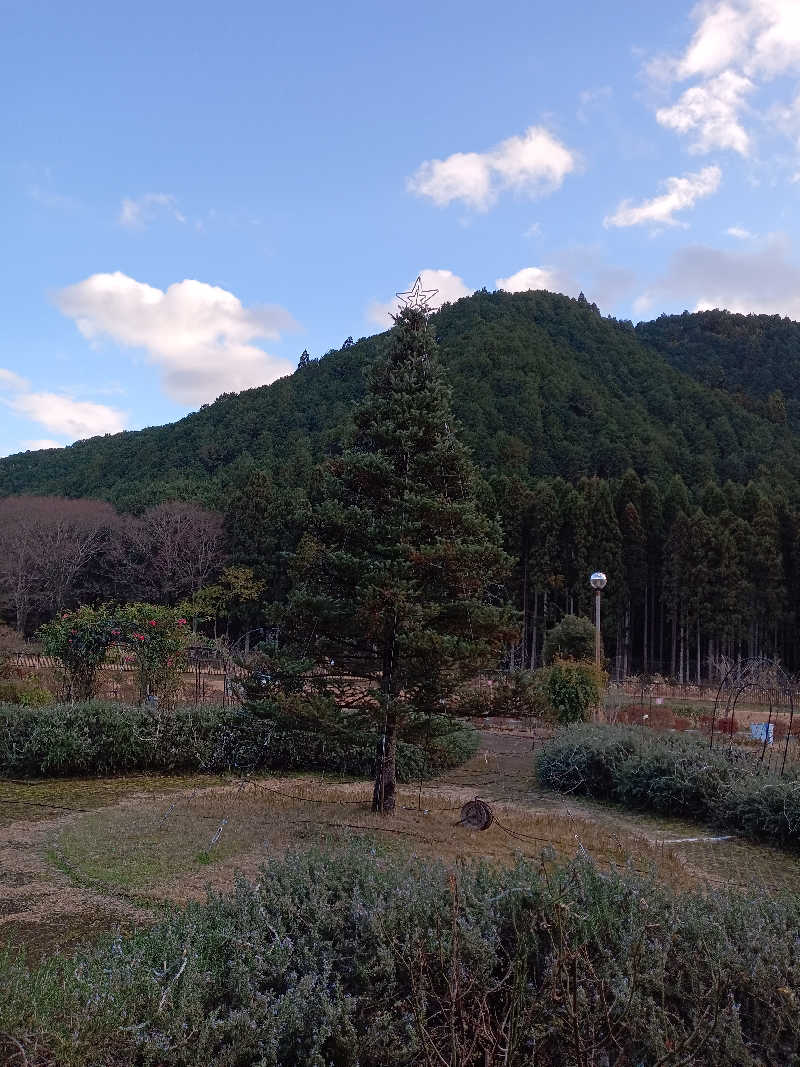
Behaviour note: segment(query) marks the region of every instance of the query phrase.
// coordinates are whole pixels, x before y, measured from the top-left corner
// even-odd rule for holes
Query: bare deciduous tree
[[[133,556],[138,561],[139,581],[144,596],[167,604],[174,604],[199,592],[218,572],[225,560],[223,523],[219,514],[190,503],[168,502],[148,509],[138,521],[129,524],[127,534]]]
[[[112,506],[102,501],[36,496],[19,496],[0,500],[0,593],[13,614],[16,628],[21,634],[25,631],[33,611],[43,611],[51,614],[68,606],[79,592],[79,582],[106,547],[117,525],[117,516]]]

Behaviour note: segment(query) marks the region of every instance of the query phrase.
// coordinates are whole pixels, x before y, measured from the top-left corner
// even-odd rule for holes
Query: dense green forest
[[[514,294],[481,292],[445,307],[432,318],[443,362],[454,390],[454,408],[477,463],[486,474],[512,471],[526,481],[549,475],[575,480],[582,476],[619,477],[629,468],[662,483],[678,473],[691,488],[711,479],[743,482],[769,473],[794,493],[800,486],[800,447],[786,427],[750,412],[721,390],[708,389],[674,368],[644,343],[630,324],[602,318],[591,304],[543,291]],[[185,499],[219,508],[243,482],[252,466],[267,471],[275,483],[287,487],[308,486],[315,463],[336,446],[354,401],[364,395],[363,369],[386,351],[387,333],[349,343],[268,386],[224,396],[174,424],[79,442],[65,449],[25,453],[0,460],[0,495],[28,492],[106,499],[124,510],[138,511],[168,499]]]
[[[653,348],[677,369],[686,373],[712,388],[724,389],[733,395],[740,404],[778,424],[789,422],[793,429],[800,429],[800,323],[775,315],[740,315],[721,310],[669,316],[663,315],[655,321],[637,324],[636,334],[645,343]]]
[[[545,629],[567,612],[591,610],[587,574],[598,568],[610,575],[603,614],[606,655],[616,673],[659,671],[685,680],[718,674],[721,656],[776,653],[793,669],[800,664],[797,630],[800,581],[800,439],[792,427],[791,338],[800,327],[785,320],[714,312],[660,319],[638,326],[602,317],[594,305],[543,291],[518,294],[481,292],[442,308],[431,320],[452,391],[459,432],[480,469],[482,506],[503,522],[507,549],[516,562],[507,593],[522,615],[520,642],[506,657],[515,667],[538,664]],[[20,454],[0,461],[0,544],[6,564],[0,577],[7,621],[36,620],[58,607],[89,597],[146,595],[170,603],[210,585],[248,580],[223,568],[247,568],[267,604],[281,604],[290,587],[288,560],[307,521],[318,461],[338,451],[355,401],[365,393],[364,370],[387,351],[390,333],[344,344],[317,360],[304,355],[295,374],[264,387],[226,396],[171,425],[80,442],[66,449]],[[46,535],[27,533],[28,563],[22,564],[20,523],[46,523],[47,502],[20,510],[13,497],[21,493],[84,498],[70,521],[91,525],[94,550],[66,584],[56,576],[31,579],[22,610],[12,602],[24,568],[38,566],[29,546]],[[178,566],[172,544],[207,543],[214,527],[214,561],[199,580],[188,562]],[[258,609],[226,606],[222,591],[217,599],[226,629],[259,624]],[[732,370],[712,387],[706,369],[716,363]],[[769,369],[760,394],[753,381],[759,363]],[[190,504],[183,512],[156,510],[167,500]],[[158,586],[149,558],[164,559]],[[112,506],[101,514],[86,498],[105,500]],[[706,352],[701,338],[714,334]]]

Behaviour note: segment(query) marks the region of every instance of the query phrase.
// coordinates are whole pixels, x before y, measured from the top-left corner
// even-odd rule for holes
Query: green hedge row
[[[554,790],[580,794],[632,808],[700,820],[762,841],[787,846],[800,846],[800,781],[793,770],[784,777],[758,772],[750,751],[720,747],[713,750],[705,743],[677,735],[662,735],[624,727],[577,725],[563,729],[540,748],[537,758],[538,781]]]
[[[0,705],[0,778],[108,775],[143,771],[160,772],[280,770],[315,770],[369,778],[374,774],[377,735],[363,731],[344,740],[309,731],[279,730],[264,721],[242,713],[240,709],[205,706],[178,709],[162,714],[143,708],[103,700],[33,709],[10,704]],[[448,730],[437,729],[426,744],[398,743],[397,776],[403,782],[429,777],[465,761],[478,749],[477,733],[469,726],[454,724]]]
[[[396,1067],[433,1063],[546,1067],[713,1064],[717,1067],[800,1064],[796,993],[800,985],[800,898],[748,900],[732,893],[679,895],[630,873],[604,873],[584,863],[542,875],[538,867],[521,862],[511,869],[402,864],[362,842],[333,853],[313,851],[274,860],[262,868],[256,886],[239,881],[233,891],[172,914],[158,927],[28,969],[20,958],[0,955],[0,1055],[17,1062],[67,1064],[73,1067],[169,1064],[182,1067]]]

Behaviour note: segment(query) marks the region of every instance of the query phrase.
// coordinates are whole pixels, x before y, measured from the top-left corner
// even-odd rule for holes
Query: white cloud
[[[159,210],[164,210],[180,223],[187,222],[184,216],[178,209],[176,198],[172,194],[158,193],[147,193],[137,198],[123,198],[118,220],[120,225],[132,229],[139,229],[143,228],[154,220]]]
[[[781,75],[795,75],[800,65],[800,3],[796,0],[705,0],[695,6],[692,16],[698,26],[682,55],[657,58],[648,65],[650,73],[667,81],[693,80],[695,84],[686,89],[674,105],[659,109],[656,117],[660,123],[683,134],[692,134],[692,151],[703,152],[716,148],[730,149],[744,155],[752,154],[752,134],[744,125],[747,97],[766,83]],[[774,127],[771,114],[755,112],[748,117],[760,119],[771,131]]]
[[[110,406],[82,400],[60,393],[31,391],[29,382],[14,372],[0,368],[0,402],[12,411],[37,423],[50,432],[61,435],[70,440],[80,439],[102,434],[118,432],[125,428],[127,417],[123,411]],[[26,448],[60,447],[65,443],[46,438],[22,442]]]
[[[747,47],[748,40],[752,33],[747,12],[742,7],[722,0],[723,2],[696,8],[695,17],[706,11],[690,44],[677,65],[677,75],[682,78],[712,75],[739,61]]]
[[[509,138],[484,153],[456,153],[443,160],[437,159],[423,162],[413,176],[408,179],[407,188],[416,195],[428,197],[441,207],[458,200],[477,210],[488,210],[501,191],[509,189],[533,196],[556,190],[577,166],[576,156],[543,127],[531,126],[524,134]]]
[[[659,123],[680,133],[694,135],[690,150],[696,153],[705,153],[716,148],[733,150],[743,155],[749,154],[751,143],[750,136],[741,123],[740,116],[745,96],[754,89],[753,81],[732,71],[726,71],[701,85],[688,88],[673,106],[659,109],[655,115]]]
[[[75,440],[103,434],[117,433],[125,428],[126,418],[125,413],[109,406],[86,401],[78,401],[62,395],[46,392],[20,392],[5,401],[13,410],[40,424],[51,432]]]
[[[576,284],[563,272],[557,268],[549,267],[527,267],[506,278],[497,278],[495,284],[496,289],[514,293],[532,290],[547,290],[555,292],[565,292],[569,295],[573,294],[577,288]]]
[[[709,166],[698,172],[686,174],[681,177],[669,177],[665,182],[666,192],[652,199],[635,204],[628,200],[623,200],[613,215],[607,216],[604,220],[604,227],[628,227],[643,224],[667,225],[671,226],[686,225],[674,217],[676,212],[683,211],[693,207],[697,200],[712,194],[718,189],[721,179],[721,169],[716,166]]]
[[[742,240],[747,240],[752,239],[755,235],[748,230],[744,228],[736,226],[732,226],[727,228],[725,232],[730,236]]]
[[[297,326],[288,312],[278,306],[245,308],[234,293],[196,280],[186,280],[169,286],[165,291],[136,280],[119,271],[112,274],[96,274],[75,285],[61,290],[55,299],[60,310],[75,321],[82,335],[92,342],[107,336],[125,347],[145,349],[150,361],[160,367],[166,392],[181,403],[209,402],[222,392],[241,390],[271,382],[295,369],[292,363],[271,355],[253,342],[258,339],[277,340],[282,331]]]
[[[664,276],[637,299],[636,314],[648,313],[653,306],[676,305],[691,309],[724,308],[733,312],[778,314],[800,320],[800,266],[793,254],[792,247],[786,235],[772,235],[759,246],[752,249],[718,249],[701,245],[688,246],[675,253]]]
[[[46,449],[64,447],[63,442],[56,441],[51,439],[44,438],[40,439],[24,440],[22,442],[23,450],[34,451]]]

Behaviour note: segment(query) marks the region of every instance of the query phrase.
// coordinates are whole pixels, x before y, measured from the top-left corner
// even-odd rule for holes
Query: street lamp
[[[595,657],[596,665],[599,670],[601,663],[601,641],[600,618],[600,610],[601,592],[607,583],[607,578],[604,573],[598,571],[591,574],[590,579],[590,584],[595,591]]]

